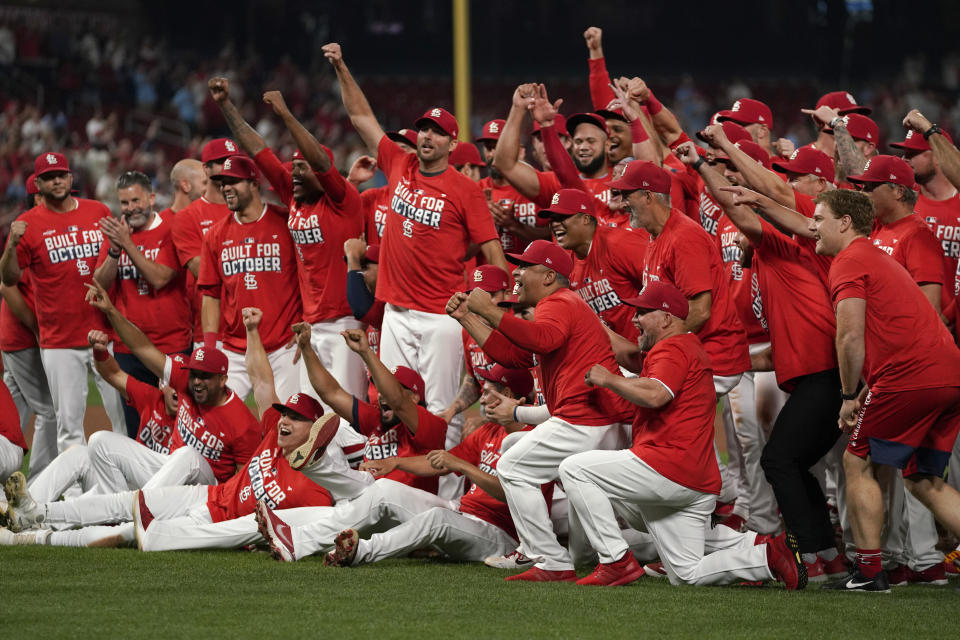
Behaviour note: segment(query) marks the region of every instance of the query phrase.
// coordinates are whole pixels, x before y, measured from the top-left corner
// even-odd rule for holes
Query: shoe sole
[[[785,542],[789,550],[793,554],[798,573],[798,582],[795,590],[800,590],[805,589],[808,583],[808,576],[805,564],[802,559],[799,552],[799,545],[798,541],[793,533],[787,532],[785,536]]]
[[[631,584],[645,575],[645,570],[641,567],[639,572],[634,572],[620,578],[619,579],[609,583],[603,583],[583,582],[586,578],[576,581],[576,584],[583,586],[607,586],[609,587],[624,586]]]
[[[649,577],[656,578],[660,579],[668,577],[666,573],[653,568],[649,564],[643,566],[644,574]]]
[[[334,413],[329,413],[324,415],[311,425],[310,435],[305,443],[287,455],[286,460],[294,470],[299,470],[311,462],[316,456],[318,450],[324,449],[333,440],[340,425],[340,417]]]
[[[355,557],[359,540],[359,535],[354,529],[349,529],[341,532],[334,538],[334,550],[327,555],[328,566],[334,566],[341,567],[350,566]]]

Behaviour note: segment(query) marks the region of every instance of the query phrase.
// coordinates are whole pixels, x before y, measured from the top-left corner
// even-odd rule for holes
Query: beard
[[[599,154],[591,160],[585,163],[577,156],[574,156],[574,161],[577,168],[580,172],[587,175],[597,173],[603,166],[606,161],[604,154]]]
[[[920,185],[924,185],[930,182],[934,178],[936,174],[936,170],[931,170],[923,174],[915,172],[915,181]]]

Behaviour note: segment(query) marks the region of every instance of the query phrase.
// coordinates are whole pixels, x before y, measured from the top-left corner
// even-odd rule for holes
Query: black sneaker
[[[821,586],[821,589],[844,591],[856,591],[882,593],[890,593],[890,588],[885,571],[882,571],[873,578],[867,578],[861,573],[859,569],[855,569],[851,574],[837,581],[828,583]]]

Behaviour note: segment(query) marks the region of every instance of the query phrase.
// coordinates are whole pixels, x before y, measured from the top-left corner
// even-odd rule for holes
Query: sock
[[[872,578],[878,575],[882,570],[881,549],[865,549],[857,548],[856,553],[856,560],[858,568],[865,577]]]
[[[819,551],[817,554],[823,561],[828,562],[832,561],[839,555],[837,549],[832,547]]]

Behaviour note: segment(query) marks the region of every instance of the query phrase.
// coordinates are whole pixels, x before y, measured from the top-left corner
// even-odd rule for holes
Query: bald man
[[[206,186],[207,180],[201,161],[191,158],[185,158],[176,163],[171,171],[170,180],[174,190],[174,198],[169,210],[173,213],[177,213],[201,196]]]

